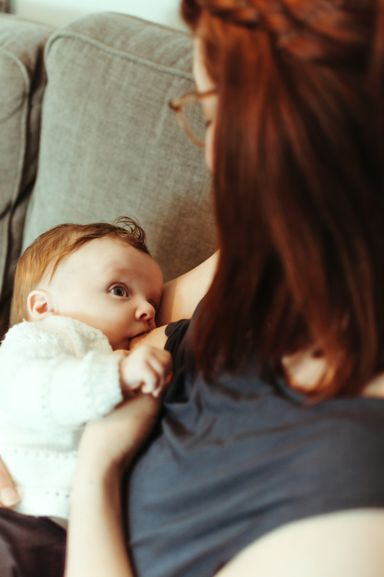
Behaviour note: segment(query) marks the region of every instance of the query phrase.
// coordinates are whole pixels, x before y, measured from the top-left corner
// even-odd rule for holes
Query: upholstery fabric
[[[60,222],[90,222],[100,220],[110,221],[123,214],[136,218],[147,232],[149,248],[162,267],[166,278],[170,278],[199,263],[214,250],[214,229],[209,197],[209,176],[204,164],[204,153],[193,146],[178,126],[173,113],[167,106],[168,100],[192,88],[191,40],[186,34],[121,14],[109,13],[85,17],[56,32],[46,46],[46,62],[48,81],[44,101],[39,166],[37,180],[28,212],[25,233],[24,245],[29,244],[39,233]]]
[[[20,250],[26,203],[36,173],[39,138],[41,104],[45,81],[42,58],[44,44],[52,30],[44,25],[24,21],[9,15],[0,15],[0,206],[0,334],[4,330],[7,320],[7,314],[15,262]]]

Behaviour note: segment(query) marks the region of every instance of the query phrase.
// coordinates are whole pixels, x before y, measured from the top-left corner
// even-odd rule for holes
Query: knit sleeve
[[[122,399],[119,377],[119,368],[120,356],[109,351],[91,350],[80,357],[69,354],[65,347],[59,348],[45,339],[43,344],[38,338],[32,339],[26,328],[21,331],[13,331],[0,348],[0,415],[2,423],[45,430],[53,427],[76,428],[88,421],[104,415],[111,411]]]

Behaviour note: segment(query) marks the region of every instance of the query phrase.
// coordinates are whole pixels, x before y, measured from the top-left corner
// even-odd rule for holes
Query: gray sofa
[[[121,14],[107,13],[86,17],[58,30],[9,15],[0,15],[0,331],[6,330],[15,263],[21,250],[43,231],[60,222],[90,222],[100,220],[110,221],[123,214],[136,218],[146,230],[151,251],[162,267],[166,278],[174,277],[200,262],[214,250],[214,230],[210,198],[210,183],[202,151],[194,147],[180,129],[167,105],[168,100],[192,88],[191,39],[186,34]]]

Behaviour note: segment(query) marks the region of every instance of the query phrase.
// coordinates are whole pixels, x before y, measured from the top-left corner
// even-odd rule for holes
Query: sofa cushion
[[[189,90],[193,85],[191,70],[191,40],[187,34],[120,14],[109,13],[88,16],[56,32],[47,44],[46,57],[48,84],[45,94],[38,176],[29,209],[25,232],[25,244],[29,244],[40,232],[57,223],[68,221],[77,222],[110,221],[123,214],[137,218],[147,232],[151,252],[160,263],[167,279],[197,264],[214,250],[213,221],[209,198],[209,180],[202,151],[193,146],[179,128],[172,112],[168,109],[167,100]]]
[[[20,250],[26,203],[36,172],[39,137],[41,100],[45,83],[45,76],[42,63],[42,57],[44,44],[52,29],[46,26],[25,21],[10,15],[0,15],[0,127],[1,131],[0,146],[0,334],[4,329],[6,324],[15,262]]]

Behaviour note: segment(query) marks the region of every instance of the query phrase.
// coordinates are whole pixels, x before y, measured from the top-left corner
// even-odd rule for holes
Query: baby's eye
[[[124,286],[120,285],[113,285],[109,290],[110,293],[115,296],[120,297],[128,297],[128,292],[126,288]]]

